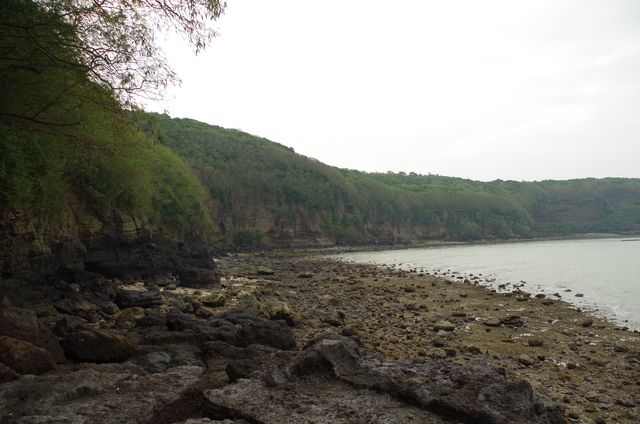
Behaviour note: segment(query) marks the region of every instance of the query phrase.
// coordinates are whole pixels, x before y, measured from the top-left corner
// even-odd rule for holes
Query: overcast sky
[[[438,174],[487,181],[498,179],[525,181],[595,177],[640,177],[640,0],[431,1],[330,0],[321,2],[297,0],[228,0],[227,11],[215,24],[221,35],[198,57],[178,37],[162,42],[167,58],[182,80],[182,87],[170,90],[170,101],[149,105],[148,110],[167,111],[173,117],[186,117],[228,128],[235,128],[294,148],[296,152],[334,166],[376,172],[397,171]]]

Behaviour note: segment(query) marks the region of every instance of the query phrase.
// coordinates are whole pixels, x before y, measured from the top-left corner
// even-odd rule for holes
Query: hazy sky
[[[438,174],[480,180],[534,180],[597,177],[640,177],[640,0],[431,1],[407,0],[386,1],[350,0],[315,2],[299,0],[227,0],[228,10],[215,25],[221,35],[198,57],[178,38],[162,42],[168,60],[183,82],[181,87],[170,90],[169,102],[149,105],[149,110],[166,111],[173,117],[186,117],[228,128],[236,128],[294,148],[296,152],[334,166],[376,172],[397,171]]]

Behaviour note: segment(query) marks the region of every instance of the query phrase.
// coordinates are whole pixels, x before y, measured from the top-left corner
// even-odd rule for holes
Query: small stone
[[[446,340],[442,337],[438,336],[434,336],[432,339],[432,344],[436,347],[441,347],[445,345],[446,344]]]
[[[543,345],[544,344],[544,340],[542,338],[538,338],[532,337],[527,340],[528,346],[533,347],[538,347]]]
[[[446,350],[438,348],[429,352],[429,357],[433,358],[434,359],[445,359],[447,356]]]
[[[526,366],[530,366],[534,364],[535,363],[535,359],[530,355],[526,354],[520,354],[516,359],[522,364]]]
[[[439,321],[434,325],[433,330],[434,331],[453,331],[456,329],[456,325],[448,321]]]
[[[395,336],[391,336],[388,341],[391,343],[396,344],[398,344],[400,342],[399,338]]]
[[[485,325],[491,327],[497,327],[501,325],[501,323],[500,319],[496,318],[489,318],[482,323]]]
[[[593,325],[594,320],[592,319],[585,319],[581,324],[581,326],[585,327],[589,327]]]
[[[619,340],[614,343],[614,351],[622,353],[627,352],[629,351],[629,347],[623,342]]]

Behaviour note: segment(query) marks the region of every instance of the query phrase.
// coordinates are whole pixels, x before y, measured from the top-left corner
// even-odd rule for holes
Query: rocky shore
[[[77,270],[43,284],[11,279],[0,280],[0,423],[444,423],[640,423],[640,336],[579,312],[562,301],[532,296],[522,292],[496,293],[479,286],[477,276],[437,275],[343,263],[285,252],[214,257],[210,251],[183,252],[180,261],[163,260],[156,246],[146,245],[158,271],[150,274],[128,264],[126,274],[118,273],[115,258],[93,259],[92,272]]]

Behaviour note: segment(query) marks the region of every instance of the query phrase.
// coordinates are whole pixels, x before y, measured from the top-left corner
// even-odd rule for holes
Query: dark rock
[[[213,293],[208,295],[200,297],[200,301],[201,301],[203,305],[210,307],[221,307],[225,305],[226,303],[226,298],[222,295],[219,293]]]
[[[73,332],[76,328],[82,324],[78,319],[72,316],[66,315],[58,315],[59,318],[54,321],[53,332],[57,337],[63,337]]]
[[[0,362],[12,369],[19,374],[41,374],[49,371],[55,368],[56,364],[51,353],[45,349],[36,346],[31,343],[5,336],[0,336]]]
[[[279,349],[286,350],[292,350],[296,348],[296,343],[294,334],[290,327],[288,327],[284,321],[278,321],[260,320],[262,321],[247,322],[242,324],[242,328],[238,331],[239,342],[239,346],[246,347],[253,344],[257,344],[269,346]]]
[[[16,371],[1,362],[0,363],[0,384],[18,379],[21,376]]]
[[[94,362],[99,363],[124,361],[130,357],[135,346],[135,340],[117,333],[103,330],[87,330],[85,331],[77,331],[71,334],[61,342],[68,356],[80,362]]]
[[[161,305],[163,301],[161,294],[157,291],[148,291],[128,290],[120,287],[117,292],[117,296],[114,302],[122,309],[135,307],[150,308],[157,305]]]
[[[276,273],[274,271],[268,268],[264,267],[257,267],[256,271],[258,275],[262,275],[269,276],[273,275]]]
[[[181,286],[192,288],[211,288],[219,286],[221,281],[220,275],[216,271],[209,269],[198,268],[191,266],[181,266],[176,269],[176,273],[179,278]]]
[[[144,343],[152,345],[163,345],[170,344],[174,345],[181,344],[186,344],[200,347],[205,343],[206,339],[202,334],[189,331],[159,331],[144,335]]]
[[[237,347],[225,342],[219,341],[205,342],[203,349],[208,356],[221,356],[230,359],[251,359],[269,355],[278,352],[278,349],[266,345],[252,344],[245,348]]]
[[[269,361],[251,371],[252,366],[250,362],[229,370],[243,378],[221,390],[205,391],[205,411],[213,418],[238,418],[268,424],[285,424],[309,421],[314,417],[322,416],[328,422],[346,422],[336,415],[336,410],[347,405],[354,415],[350,416],[353,422],[367,422],[364,416],[355,415],[368,410],[368,405],[388,402],[389,396],[399,403],[387,416],[376,415],[380,422],[399,422],[396,415],[403,409],[409,409],[418,422],[441,422],[443,417],[455,418],[459,422],[501,424],[566,424],[561,408],[535,393],[528,382],[507,377],[504,372],[477,358],[463,365],[439,361],[420,364],[382,363],[370,358],[366,360],[361,357],[356,343],[347,339],[323,339],[300,353],[284,352],[277,354]],[[290,408],[291,402],[302,403],[304,394],[313,391],[314,408]],[[327,379],[333,379],[330,392],[317,390],[318,385],[326,385]],[[377,409],[376,414],[385,414],[383,410]]]
[[[64,351],[60,345],[57,337],[37,318],[37,314],[33,311],[29,311],[24,309],[13,307],[8,307],[4,305],[0,307],[0,334],[31,343],[47,350],[52,354],[54,359],[57,363],[61,363],[65,361]]]
[[[522,317],[515,315],[513,315],[506,318],[501,319],[501,324],[508,326],[515,327],[519,327],[524,325],[524,321]]]
[[[157,326],[163,327],[166,326],[167,320],[166,315],[151,315],[147,316],[141,317],[135,320],[135,327],[145,328]]]
[[[48,374],[40,376],[29,376],[4,384],[0,393],[0,422],[29,424],[44,423],[57,423],[148,424],[181,422],[191,417],[200,416],[203,389],[223,386],[219,380],[203,374],[203,368],[191,366],[172,368],[162,373],[146,375],[139,366],[126,364],[96,365],[65,374]]]
[[[251,310],[241,309],[233,309],[223,314],[218,316],[218,317],[230,322],[234,324],[241,324],[247,322],[251,322],[261,320],[255,312]]]

